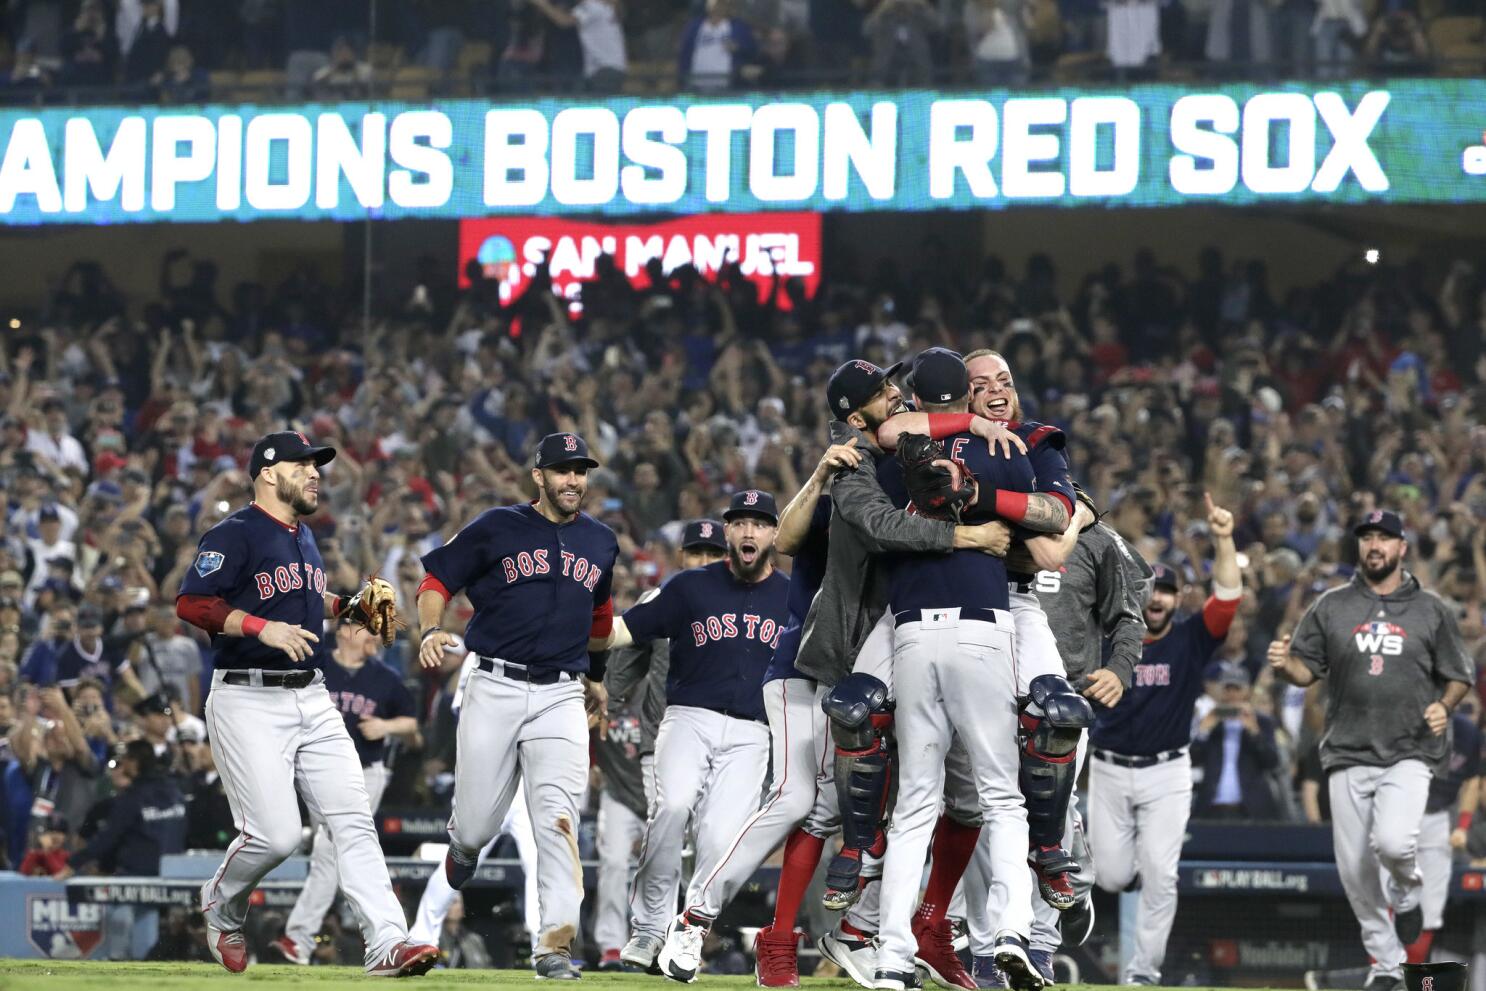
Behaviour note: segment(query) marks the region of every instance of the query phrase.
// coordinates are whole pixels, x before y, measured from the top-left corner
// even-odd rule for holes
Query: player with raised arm
[[[536,975],[548,979],[575,979],[580,975],[570,962],[583,894],[577,838],[579,802],[588,778],[588,713],[600,718],[605,704],[600,671],[590,676],[589,648],[600,649],[612,626],[611,582],[619,545],[613,531],[581,511],[589,470],[598,465],[578,435],[560,432],[542,438],[531,474],[538,493],[535,503],[486,510],[447,543],[422,557],[426,575],[419,589],[420,663],[426,668],[440,668],[445,647],[454,637],[439,626],[451,595],[463,589],[475,611],[463,637],[480,659],[470,678],[458,727],[454,808],[449,823],[450,847],[444,865],[451,887],[461,889],[475,873],[479,852],[501,827],[517,785],[524,786],[536,841],[541,926],[535,954]]]
[[[349,601],[326,589],[326,572],[312,533],[302,520],[319,509],[319,469],[336,456],[333,448],[312,445],[303,433],[288,431],[266,435],[253,447],[249,467],[254,501],[204,533],[177,599],[177,615],[211,635],[214,674],[205,712],[215,760],[239,831],[220,867],[201,889],[209,952],[231,972],[245,971],[249,960],[243,930],[251,896],[259,881],[301,845],[300,797],[335,847],[335,874],[362,927],[366,948],[366,973],[379,977],[423,974],[439,960],[438,947],[409,941],[402,909],[394,893],[372,819],[361,759],[318,669],[310,665],[325,619],[355,606],[355,615],[386,633],[395,621],[374,581]]]

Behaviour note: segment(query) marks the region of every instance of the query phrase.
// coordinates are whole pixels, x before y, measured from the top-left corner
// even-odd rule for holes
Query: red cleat
[[[369,976],[384,977],[406,977],[421,976],[434,967],[441,959],[441,953],[437,946],[426,944],[419,944],[405,941],[395,945],[375,964],[367,968],[365,972]]]
[[[284,957],[287,962],[305,967],[311,963],[309,956],[303,953],[296,942],[285,935],[274,941],[271,945],[273,949]]]
[[[212,956],[230,972],[239,973],[244,972],[248,965],[248,959],[245,940],[241,929],[229,930],[220,930],[208,925],[207,930],[207,943]]]
[[[917,943],[915,962],[924,967],[934,983],[946,988],[962,988],[972,991],[977,988],[977,984],[955,952],[953,945],[953,926],[947,918],[932,923],[915,915],[912,924],[912,931]]]
[[[776,935],[773,926],[762,928],[757,934],[755,946],[757,983],[759,987],[780,988],[799,988],[798,959],[798,941],[800,934],[798,930]]]

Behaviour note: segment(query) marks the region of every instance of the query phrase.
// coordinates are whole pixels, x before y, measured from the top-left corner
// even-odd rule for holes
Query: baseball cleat
[[[241,973],[248,967],[248,960],[245,938],[241,929],[221,930],[207,925],[207,943],[213,958],[231,973]]]
[[[907,991],[922,988],[922,984],[914,971],[909,972],[880,970],[876,972],[873,986],[880,991]]]
[[[878,947],[877,936],[847,933],[839,921],[836,927],[821,936],[817,943],[820,954],[833,962],[859,986],[870,989],[875,987],[876,962]]]
[[[1069,910],[1078,902],[1069,875],[1078,869],[1078,862],[1059,846],[1033,848],[1029,857],[1029,863],[1038,879],[1039,891],[1048,905],[1060,912]]]
[[[825,908],[832,911],[845,911],[857,901],[864,886],[861,875],[862,864],[860,851],[844,849],[833,857],[828,866],[826,880],[826,889],[821,901]]]
[[[1379,974],[1369,977],[1364,987],[1364,991],[1399,991],[1405,984],[1400,977]]]
[[[802,934],[800,930],[794,930],[786,934],[776,934],[773,925],[760,929],[756,936],[754,949],[756,960],[755,972],[757,985],[761,987],[778,988],[799,988],[798,959],[798,940]]]
[[[478,867],[478,862],[466,865],[455,859],[451,850],[445,854],[444,868],[446,879],[452,888],[457,891],[462,889],[474,875]]]
[[[1086,894],[1073,907],[1060,914],[1058,923],[1063,944],[1070,947],[1083,945],[1092,933],[1095,921],[1095,911],[1092,892]]]
[[[404,941],[396,944],[379,960],[365,969],[366,976],[381,977],[408,977],[421,976],[434,967],[443,957],[437,946]]]
[[[1009,987],[1015,991],[1041,991],[1046,982],[1033,966],[1029,955],[1027,939],[1013,932],[1005,929],[996,935],[993,955],[996,964],[1006,976]]]
[[[603,951],[597,967],[598,971],[622,971],[624,965],[620,958],[620,951],[614,947]]]
[[[1053,951],[1043,949],[1029,948],[1028,955],[1033,967],[1045,981],[1047,986],[1052,986],[1056,983],[1053,959]]]
[[[703,942],[708,931],[708,926],[693,923],[684,912],[673,919],[668,929],[664,943],[657,957],[657,963],[663,975],[673,980],[684,983],[694,983],[701,962]]]
[[[972,962],[972,975],[978,989],[1004,989],[1008,987],[1006,975],[996,966],[994,958],[989,956],[974,956]]]
[[[655,967],[657,958],[664,942],[658,937],[644,933],[636,933],[626,944],[620,953],[620,959],[625,965],[649,972]]]
[[[536,980],[576,980],[581,979],[581,973],[572,963],[569,957],[562,953],[549,953],[537,958],[534,965]]]
[[[310,957],[304,953],[293,939],[285,935],[274,941],[270,945],[276,951],[289,963],[302,966],[308,966],[311,962]]]
[[[947,918],[932,923],[915,915],[912,921],[912,931],[917,944],[915,963],[923,967],[933,983],[945,988],[960,988],[972,991],[976,988],[975,980],[966,969],[954,950],[952,925]]]

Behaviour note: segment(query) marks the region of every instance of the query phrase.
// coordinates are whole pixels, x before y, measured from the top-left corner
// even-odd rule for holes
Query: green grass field
[[[304,969],[283,965],[253,965],[243,975],[233,975],[214,965],[181,963],[177,964],[30,961],[0,959],[0,991],[58,991],[65,988],[81,991],[190,991],[204,986],[222,991],[233,983],[309,985],[316,991],[366,991],[368,979],[352,967],[317,967]],[[531,988],[535,979],[528,970],[435,971],[403,986],[433,989],[450,987]],[[611,991],[662,991],[672,985],[659,978],[628,974],[586,974],[580,986]],[[752,977],[703,976],[696,984],[698,991],[713,989],[737,991],[755,986]],[[805,979],[802,987],[833,991],[856,987],[848,979]],[[1060,986],[1070,991],[1094,986]],[[1185,987],[1179,991],[1204,991]]]

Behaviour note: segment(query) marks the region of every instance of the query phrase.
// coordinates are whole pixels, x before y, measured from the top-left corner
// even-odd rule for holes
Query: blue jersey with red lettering
[[[197,555],[182,582],[179,594],[218,597],[234,608],[265,620],[284,622],[321,635],[325,620],[326,573],[313,534],[306,525],[287,526],[251,503],[208,530],[199,541]],[[320,666],[324,659],[319,656],[297,666],[279,649],[267,646],[254,637],[230,637],[216,633],[211,640],[214,667],[225,669],[255,668],[281,670]]]
[[[1173,623],[1167,635],[1144,646],[1141,660],[1136,666],[1130,687],[1114,708],[1096,707],[1096,723],[1090,737],[1093,747],[1131,756],[1154,756],[1190,745],[1194,706],[1204,689],[1202,672],[1226,637],[1213,635],[1205,618],[1205,609]]]
[[[423,556],[422,565],[451,595],[464,590],[475,610],[464,635],[468,647],[477,654],[527,666],[533,673],[588,672],[587,646],[595,608],[608,603],[618,546],[614,531],[583,512],[565,524],[552,523],[531,504],[488,509],[447,543]]]
[[[975,550],[959,550],[946,554],[898,554],[890,559],[889,607],[895,613],[909,610],[956,608],[1010,608],[1004,559]],[[1030,459],[1014,449],[1010,458],[991,453],[984,440],[965,432],[944,439],[945,454],[974,475],[984,493],[994,489],[1031,492],[1035,483]],[[963,518],[966,523],[985,522],[995,517],[974,509]]]
[[[330,655],[323,664],[325,686],[333,704],[341,714],[364,767],[385,760],[389,739],[385,737],[376,741],[367,740],[361,733],[360,722],[365,718],[389,719],[417,715],[413,698],[400,676],[389,666],[377,659],[370,659],[354,671],[342,666]]]
[[[795,668],[794,663],[800,645],[805,619],[812,603],[822,584],[827,565],[828,535],[832,506],[829,494],[819,497],[805,537],[793,558],[787,598],[787,621],[764,677],[764,682],[788,678],[803,679],[807,677]]]
[[[726,560],[672,575],[654,598],[631,607],[624,615],[625,624],[636,641],[670,638],[670,666],[667,681],[667,704],[706,708],[745,718],[764,720],[761,686],[788,616],[789,579],[777,570],[760,582],[742,582],[734,576]]]

